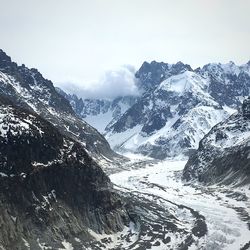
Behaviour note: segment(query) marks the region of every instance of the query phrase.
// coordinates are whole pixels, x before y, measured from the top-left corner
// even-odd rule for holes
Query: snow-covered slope
[[[138,80],[138,86],[141,91],[148,91],[153,89],[156,87],[163,81],[169,77],[175,75],[182,73],[186,71],[192,71],[192,70],[191,66],[187,64],[183,64],[182,62],[178,62],[175,64],[168,64],[168,63],[152,61],[151,63],[145,62],[144,62],[140,68],[136,73],[135,76]]]
[[[180,95],[186,92],[195,92],[200,94],[204,94],[206,89],[208,88],[207,81],[195,73],[190,71],[188,71],[184,72],[184,73],[172,76],[168,78],[162,82],[160,84],[157,91],[163,90],[166,91],[174,92]],[[208,98],[209,98],[209,94],[206,94]]]
[[[104,133],[106,129],[111,126],[136,102],[137,98],[136,96],[130,96],[118,97],[113,100],[105,99],[83,99],[78,97],[74,94],[69,94],[65,93],[62,89],[56,88],[58,92],[66,98],[70,103],[75,112],[85,121],[98,130],[100,133]]]
[[[172,76],[165,80],[152,92],[144,96],[139,104],[137,103],[123,115],[121,119],[116,123],[106,135],[106,138],[114,149],[122,151],[132,151],[145,154],[157,158],[173,157],[182,154],[188,154],[190,150],[198,147],[198,143],[209,130],[216,124],[229,116],[234,110],[222,107],[208,92],[208,80],[194,72],[186,71],[187,72]]]
[[[226,64],[209,64],[205,65],[202,69],[197,69],[196,72],[203,76],[207,78],[209,82],[209,94],[217,100],[221,105],[225,105],[233,107],[236,107],[240,105],[245,97],[249,95],[250,77],[250,63],[244,64],[239,66],[234,64],[233,62],[230,62]]]
[[[189,160],[185,167],[183,176],[185,180],[196,179],[208,183],[217,183],[217,182],[236,185],[250,184],[250,164],[249,160],[250,150],[250,123],[249,116],[240,112],[235,114],[234,114],[224,121],[215,126],[201,141],[198,150]]]

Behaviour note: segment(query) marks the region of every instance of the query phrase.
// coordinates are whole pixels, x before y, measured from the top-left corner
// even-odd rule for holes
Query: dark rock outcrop
[[[190,65],[182,63],[183,62],[178,62],[175,64],[168,64],[168,63],[152,61],[151,63],[145,62],[144,62],[140,68],[136,73],[135,76],[138,80],[138,88],[145,91],[152,90],[156,87],[163,81],[169,77],[173,75],[176,75],[182,73],[186,71],[193,71]]]
[[[218,102],[222,105],[227,105],[227,106],[239,108],[241,104],[241,96],[245,97],[250,94],[249,90],[250,80],[250,69],[248,64],[243,65],[239,66],[235,65],[232,61],[227,64],[208,64],[201,68],[195,71],[207,79],[209,79],[209,83],[208,90],[211,96]]]
[[[250,118],[250,97],[249,97],[243,101],[242,110],[243,116],[248,119]]]
[[[0,217],[0,248],[9,250],[24,249],[28,246],[33,250],[39,249],[44,246],[54,249],[63,248],[62,242],[67,242],[77,249],[87,245],[92,237],[89,231],[110,233],[120,231],[130,220],[126,208],[119,196],[112,189],[112,185],[109,179],[102,170],[91,158],[80,143],[62,134],[50,123],[33,112],[19,108],[7,99],[0,97]]]
[[[220,183],[238,186],[248,184],[250,183],[250,163],[249,159],[250,153],[250,122],[248,114],[249,106],[249,99],[244,101],[243,108],[243,112],[236,113],[224,121],[216,125],[200,142],[197,152],[192,155],[185,166],[183,174],[183,178],[188,181],[194,179],[209,184]]]

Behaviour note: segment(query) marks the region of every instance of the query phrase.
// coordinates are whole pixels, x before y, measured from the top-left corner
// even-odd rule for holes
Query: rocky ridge
[[[47,249],[63,249],[65,245],[71,246],[77,249],[90,246],[93,238],[89,232],[90,229],[97,233],[104,232],[108,234],[121,231],[131,220],[124,204],[118,194],[112,190],[112,184],[103,171],[87,153],[82,144],[63,134],[50,123],[34,113],[15,106],[12,102],[4,98],[0,97],[0,193],[1,200],[0,205],[0,247],[7,250],[20,249],[39,249],[43,247]]]
[[[200,141],[199,147],[196,153],[190,157],[185,167],[183,174],[183,179],[190,181],[192,178],[208,184],[214,184],[218,183],[236,186],[240,186],[250,184],[250,166],[249,162],[250,148],[250,129],[249,110],[250,108],[249,99],[244,101],[243,110],[235,114],[213,127],[209,133]]]
[[[57,92],[52,82],[44,78],[38,70],[33,68],[29,69],[24,65],[19,66],[14,62],[11,59],[7,54],[0,49],[0,95],[8,98],[15,104],[28,110],[35,112],[50,122],[64,134],[81,143],[92,156],[96,158],[97,161],[104,161],[107,159],[113,160],[119,156],[112,151],[108,143],[102,135],[95,129],[78,117],[75,113],[67,99]]]

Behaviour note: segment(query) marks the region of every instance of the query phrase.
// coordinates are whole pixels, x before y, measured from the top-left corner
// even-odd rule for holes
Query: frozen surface
[[[230,190],[230,188],[214,186],[207,187],[199,186],[199,184],[188,185],[181,181],[181,172],[186,162],[184,161],[164,161],[147,164],[136,170],[129,170],[114,174],[110,176],[112,182],[121,190],[126,190],[126,192],[137,192],[141,194],[150,194],[193,208],[205,217],[208,230],[207,236],[205,237],[204,242],[198,241],[188,249],[218,249],[238,250],[247,244],[250,240],[249,214],[250,208],[249,198],[250,193],[248,187],[245,187],[240,190]],[[160,246],[153,246],[152,249],[165,249]],[[157,202],[153,200],[151,202]]]

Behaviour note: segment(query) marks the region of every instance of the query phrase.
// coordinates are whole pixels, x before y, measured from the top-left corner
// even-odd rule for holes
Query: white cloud
[[[135,68],[130,65],[125,65],[113,70],[108,70],[101,76],[99,80],[87,84],[83,84],[75,82],[70,81],[62,83],[58,83],[57,85],[67,92],[76,94],[78,97],[87,98],[94,98],[113,99],[120,96],[129,95],[140,95],[136,83],[135,72]]]

